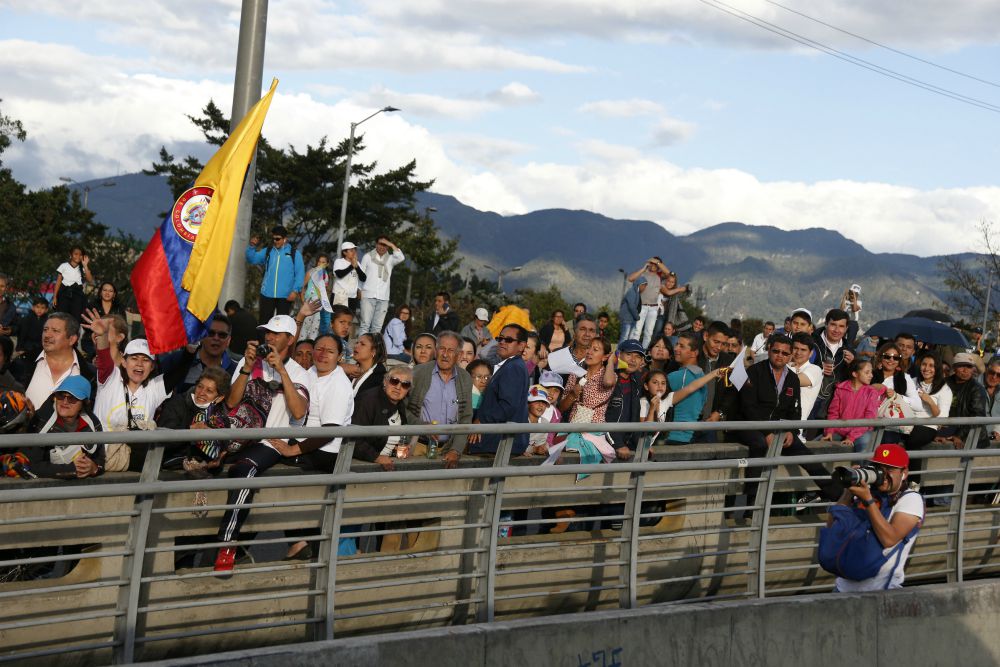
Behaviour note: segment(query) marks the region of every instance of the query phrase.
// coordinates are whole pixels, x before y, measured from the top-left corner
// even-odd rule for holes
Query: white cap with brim
[[[154,358],[150,350],[146,339],[134,339],[127,344],[124,351],[123,356],[127,357],[136,354],[142,354],[152,359]]]
[[[484,308],[480,307],[475,310],[475,317],[479,320],[484,322],[488,322],[490,320],[488,311]]]
[[[258,328],[275,333],[285,333],[294,336],[297,332],[297,326],[295,321],[291,316],[285,315],[275,315],[265,324],[259,326]]]
[[[341,244],[340,250],[343,251],[354,249],[357,247],[354,243],[347,241],[346,241]]]

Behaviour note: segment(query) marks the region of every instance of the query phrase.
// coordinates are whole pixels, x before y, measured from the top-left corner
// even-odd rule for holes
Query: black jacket
[[[820,327],[813,334],[813,340],[816,351],[816,365],[822,367],[824,359],[832,359],[834,366],[832,376],[822,375],[820,388],[816,401],[813,418],[825,418],[828,405],[837,384],[850,378],[848,371],[848,364],[844,359],[844,353],[849,350],[853,351],[848,345],[846,338],[840,348],[834,354],[823,340],[824,327]]]
[[[406,424],[406,412],[404,402],[394,404],[385,393],[383,387],[379,386],[358,394],[355,400],[351,426],[387,426],[391,415],[398,411],[402,424]],[[372,462],[379,456],[386,443],[386,436],[355,439],[354,458]]]
[[[948,387],[954,392],[949,417],[983,417],[988,416],[988,397],[985,387],[974,380],[963,383],[956,383],[954,375],[948,379]],[[980,432],[977,448],[982,448],[988,446],[988,429],[984,428]],[[955,435],[964,439],[968,434],[971,428],[970,426],[957,427]]]
[[[641,371],[632,374],[624,381],[617,379],[606,409],[605,423],[640,422],[640,401],[643,389],[642,384],[643,373]],[[609,434],[616,449],[626,445],[632,452],[636,450],[640,437],[640,433],[630,432],[617,432]],[[624,410],[625,396],[630,399],[628,410]]]
[[[703,421],[708,419],[714,411],[719,411],[724,415],[724,419],[731,421],[739,408],[739,393],[733,386],[726,387],[721,379],[717,379],[706,385],[708,392],[701,416]],[[698,364],[706,374],[718,368],[730,366],[735,358],[735,353],[729,352],[721,352],[718,358],[712,363],[703,352],[699,356]]]
[[[461,326],[457,315],[453,310],[449,309],[444,315],[439,316],[437,325],[434,324],[434,320],[437,315],[437,312],[432,312],[428,318],[425,325],[424,331],[432,333],[436,335],[444,331],[449,331],[460,332]]]
[[[747,421],[799,420],[801,416],[800,387],[798,376],[792,370],[787,372],[782,390],[779,395],[775,378],[771,369],[769,360],[766,359],[751,366],[747,371],[748,377],[747,381],[739,392],[742,418]]]

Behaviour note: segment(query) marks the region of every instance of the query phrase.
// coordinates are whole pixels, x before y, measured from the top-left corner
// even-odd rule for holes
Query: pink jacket
[[[883,389],[878,389],[869,385],[861,385],[857,391],[852,390],[852,382],[848,380],[837,384],[829,406],[827,418],[831,420],[845,419],[872,419],[877,417],[878,408],[882,399]],[[856,427],[852,428],[827,428],[823,433],[840,435],[845,439],[855,441],[871,429],[871,427]]]

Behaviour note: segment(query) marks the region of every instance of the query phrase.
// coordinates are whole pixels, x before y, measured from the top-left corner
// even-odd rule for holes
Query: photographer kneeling
[[[839,592],[857,592],[901,588],[904,580],[904,567],[924,516],[924,501],[919,493],[908,489],[909,455],[903,447],[893,444],[878,445],[871,460],[853,468],[837,467],[832,475],[835,480],[847,488],[837,504],[831,507],[827,527],[821,531],[819,553],[820,565],[837,576],[835,590]]]

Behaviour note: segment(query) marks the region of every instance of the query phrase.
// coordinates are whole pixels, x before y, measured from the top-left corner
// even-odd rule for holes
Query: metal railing
[[[936,487],[926,498],[943,506],[929,515],[910,561],[930,562],[916,577],[955,580],[992,574],[1000,526],[994,524],[997,507],[981,502],[996,493],[1000,469],[1000,450],[975,449],[981,429],[995,422],[987,418],[782,422],[408,426],[212,430],[215,440],[275,437],[345,437],[333,473],[191,480],[160,480],[164,444],[204,439],[205,431],[158,431],[114,433],[115,441],[150,445],[139,480],[56,483],[0,483],[0,532],[8,535],[5,546],[96,541],[89,551],[22,556],[0,560],[0,569],[88,562],[102,573],[94,576],[0,584],[8,612],[0,614],[0,662],[38,660],[57,655],[124,663],[163,654],[155,646],[188,641],[188,650],[236,633],[244,647],[249,637],[326,639],[372,629],[388,631],[396,624],[488,622],[512,615],[559,612],[572,600],[586,608],[757,597],[831,588],[814,560],[819,515],[795,516],[796,496],[813,477],[781,473],[782,467],[804,463],[842,463],[869,457],[849,451],[783,458],[778,450],[784,433],[802,428],[873,426],[879,446],[886,426],[929,424],[971,427],[962,450],[910,452]],[[218,512],[243,505],[280,522],[312,524],[310,533],[271,538],[250,535],[234,544],[254,550],[306,540],[315,550],[315,559],[237,566],[232,579],[220,583],[210,568],[174,569],[174,554],[232,545],[218,542],[171,543],[170,535],[183,534],[190,512]],[[352,437],[459,433],[504,434],[495,456],[449,470],[439,466],[391,471],[351,471]],[[514,433],[590,432],[644,433],[632,462],[539,466],[511,454]],[[652,435],[673,430],[762,431],[775,434],[767,458],[747,459],[736,446],[658,448],[670,461],[650,461]],[[212,493],[242,488],[283,491],[288,497],[254,503],[192,505],[180,499],[197,491]],[[108,434],[3,435],[0,448],[106,442]],[[413,538],[414,544],[399,549],[364,549],[356,555],[338,556],[341,538],[365,544]],[[589,509],[570,520],[538,507]],[[746,481],[758,483],[756,498],[740,498]],[[543,527],[567,526],[589,530],[542,533]],[[201,532],[212,532],[215,516],[200,519]],[[17,640],[37,632],[61,641]],[[572,475],[589,475],[568,485],[562,480]],[[749,467],[761,471],[754,478],[743,475]],[[386,507],[401,507],[397,521]],[[230,619],[234,607],[246,613]],[[295,626],[300,634],[280,634]]]

